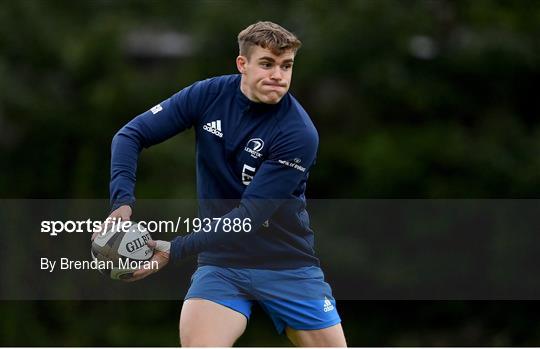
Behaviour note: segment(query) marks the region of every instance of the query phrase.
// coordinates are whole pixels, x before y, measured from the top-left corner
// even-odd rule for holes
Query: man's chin
[[[272,95],[267,95],[263,98],[261,100],[263,103],[268,104],[276,104],[280,102],[280,101],[283,97],[283,95],[271,94]]]

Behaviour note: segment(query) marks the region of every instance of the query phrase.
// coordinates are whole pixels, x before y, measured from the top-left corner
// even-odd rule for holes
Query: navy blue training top
[[[214,265],[228,267],[283,269],[319,265],[313,249],[314,240],[306,207],[305,190],[309,171],[315,161],[318,145],[318,134],[310,118],[295,98],[289,92],[275,105],[251,102],[240,90],[241,75],[228,75],[197,82],[136,117],[123,127],[114,137],[112,143],[110,188],[112,209],[135,202],[134,192],[138,155],[142,149],[159,143],[192,126],[196,131],[196,152],[197,186],[200,218],[250,219],[251,230],[235,232],[216,222],[208,232],[200,231],[177,237],[171,241],[171,260],[176,261],[189,255],[198,254],[198,265]]]

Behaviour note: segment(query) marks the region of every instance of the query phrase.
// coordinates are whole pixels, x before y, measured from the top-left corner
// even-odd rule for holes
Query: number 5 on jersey
[[[256,168],[249,166],[246,164],[243,165],[242,174],[242,183],[247,186],[248,185],[250,184],[256,171]]]

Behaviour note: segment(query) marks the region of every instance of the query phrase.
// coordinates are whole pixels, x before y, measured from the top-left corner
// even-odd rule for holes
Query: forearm
[[[254,199],[252,200],[244,199],[238,207],[232,210],[213,223],[206,231],[202,229],[200,231],[177,237],[171,241],[171,260],[174,262],[188,256],[193,255],[220,245],[237,241],[250,234],[256,233],[265,221],[271,217],[280,205],[283,200],[271,199]],[[242,229],[228,229],[231,227],[225,224],[223,220],[231,222],[247,222],[250,224],[241,224]]]
[[[142,148],[142,142],[132,128],[127,126],[123,128],[114,136],[111,147],[111,172],[110,193],[111,205],[112,211],[124,204],[132,205],[135,201],[134,191],[136,179],[137,161]]]

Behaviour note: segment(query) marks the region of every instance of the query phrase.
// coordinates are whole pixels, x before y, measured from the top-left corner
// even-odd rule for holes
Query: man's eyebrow
[[[262,61],[267,60],[265,61],[275,62],[275,59],[271,57],[267,56],[264,56],[259,58],[259,61]],[[294,62],[294,59],[286,59],[288,60],[284,60],[283,63],[290,63]]]

